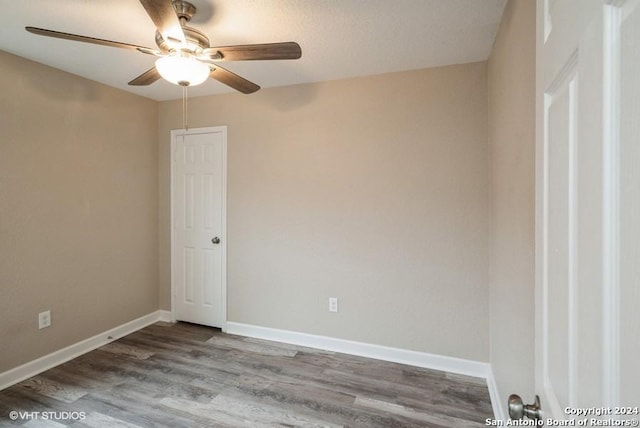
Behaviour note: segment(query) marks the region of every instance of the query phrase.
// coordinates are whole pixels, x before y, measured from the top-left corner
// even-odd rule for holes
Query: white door
[[[174,319],[223,328],[226,318],[226,235],[225,231],[226,193],[226,127],[215,127],[172,131],[172,291],[173,313]]]
[[[537,85],[536,280],[536,390],[541,399],[544,418],[574,419],[572,408],[609,408],[614,414],[619,406],[640,406],[640,207],[640,12],[640,0],[538,0]],[[640,418],[638,414],[624,415],[611,414],[597,418]]]

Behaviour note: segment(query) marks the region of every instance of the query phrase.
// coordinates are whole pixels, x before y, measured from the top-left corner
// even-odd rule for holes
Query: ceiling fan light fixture
[[[156,65],[127,83],[131,86],[147,86],[161,79],[183,87],[185,98],[188,86],[198,85],[211,78],[244,94],[250,94],[259,90],[260,86],[218,65],[216,61],[293,60],[301,58],[302,52],[300,46],[295,42],[283,42],[212,47],[206,34],[197,29],[186,25],[196,12],[196,7],[187,0],[139,0],[156,28],[155,39],[158,50],[133,44],[28,26],[24,28],[32,34],[60,39],[131,50],[161,58],[156,61]]]
[[[164,57],[157,59],[155,65],[157,70],[164,79],[174,84],[181,86],[194,86],[202,84],[209,76],[211,70],[207,65],[199,61],[190,54],[176,51]]]

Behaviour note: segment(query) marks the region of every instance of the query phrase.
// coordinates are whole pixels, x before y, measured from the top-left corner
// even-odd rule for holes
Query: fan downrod
[[[189,2],[182,0],[173,0],[172,3],[178,17],[182,22],[183,18],[188,23],[196,12],[196,7]]]

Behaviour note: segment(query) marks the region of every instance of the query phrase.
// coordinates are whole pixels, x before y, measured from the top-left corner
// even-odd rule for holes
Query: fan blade
[[[138,48],[137,50],[142,53],[155,56],[161,57],[165,55],[161,52],[157,50],[153,49],[145,48]]]
[[[176,44],[186,44],[186,40],[178,17],[176,13],[171,0],[140,0],[140,2],[155,25],[165,41],[172,42]]]
[[[102,39],[61,32],[33,27],[25,27],[26,30],[34,34],[44,36],[57,38],[81,42],[96,44],[105,46],[135,50],[151,50],[141,46],[125,43]]]
[[[259,90],[260,86],[237,75],[217,65],[211,70],[210,77],[244,94],[249,94]]]
[[[154,67],[144,73],[134,79],[128,83],[128,85],[135,86],[146,86],[151,84],[160,79],[161,77],[156,68]]]
[[[229,46],[209,48],[204,50],[204,54],[210,56],[212,59],[224,61],[266,60],[299,59],[302,54],[300,46],[295,42],[284,42],[280,43],[273,43]],[[219,57],[215,56],[218,53]]]

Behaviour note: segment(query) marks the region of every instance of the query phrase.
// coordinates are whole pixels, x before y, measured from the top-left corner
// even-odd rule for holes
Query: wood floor
[[[216,329],[184,323],[157,323],[0,392],[0,426],[53,427],[263,427],[267,426],[298,427],[481,427],[492,412],[486,382],[481,379],[330,352],[224,334]],[[15,422],[10,419],[10,411],[19,412]]]

